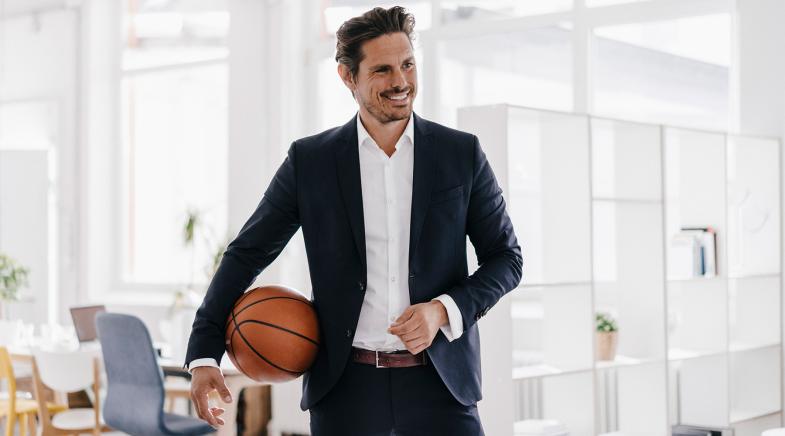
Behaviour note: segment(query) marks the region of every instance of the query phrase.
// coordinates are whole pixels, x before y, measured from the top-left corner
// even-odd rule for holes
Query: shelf
[[[660,362],[664,362],[664,360],[659,358],[645,358],[643,359],[620,355],[617,355],[614,361],[602,361],[598,360],[595,364],[596,368],[600,370],[623,367],[636,366]]]
[[[753,351],[761,350],[769,348],[778,347],[782,345],[779,341],[774,343],[753,344],[745,343],[731,343],[729,347],[729,352],[734,353]]]
[[[591,286],[593,282],[589,281],[573,281],[569,282],[558,282],[536,283],[522,283],[515,289],[547,288],[550,287],[564,287],[587,286]]]
[[[669,278],[665,281],[668,283],[689,282],[715,281],[713,280],[723,280],[726,278],[720,274],[719,276],[701,277],[702,276],[687,278]]]
[[[668,351],[668,361],[672,362],[676,361],[680,361],[696,359],[707,357],[719,356],[726,354],[724,350],[710,351],[701,351],[684,349],[674,348]]]
[[[631,198],[598,197],[593,197],[592,200],[598,202],[628,203],[639,204],[647,204],[660,205],[664,202],[658,199]]]
[[[585,373],[592,373],[592,368],[584,368],[568,370],[563,370],[554,366],[544,364],[540,364],[536,365],[514,367],[512,371],[512,376],[513,380],[519,380],[541,378],[551,376],[576,374]]]
[[[519,108],[505,105],[461,109],[459,127],[477,135],[498,178],[525,259],[523,280],[503,311],[486,319],[482,341],[493,349],[484,360],[486,402],[480,407],[502,424],[487,433],[510,435],[510,427],[526,418],[555,419],[576,436],[662,435],[673,420],[717,427],[742,422],[736,435],[749,436],[780,417],[782,390],[781,291],[781,155],[779,142],[740,139],[723,134]],[[681,264],[671,237],[686,227],[712,227],[716,232],[716,276],[692,276]],[[621,331],[613,361],[596,361],[595,312],[613,313]],[[511,373],[514,384],[504,376]]]
[[[763,273],[761,274],[751,274],[733,275],[729,275],[727,279],[734,280],[754,279],[757,278],[780,278],[782,273]]]
[[[762,418],[770,415],[774,415],[779,413],[781,409],[768,409],[770,410],[758,411],[744,411],[732,413],[730,423],[733,424],[739,423],[750,420]]]

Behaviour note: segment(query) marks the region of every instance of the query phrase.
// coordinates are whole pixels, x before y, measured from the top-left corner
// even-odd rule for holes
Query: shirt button
[[[395,277],[393,277],[395,276],[391,277],[391,281],[394,282],[395,282]]]

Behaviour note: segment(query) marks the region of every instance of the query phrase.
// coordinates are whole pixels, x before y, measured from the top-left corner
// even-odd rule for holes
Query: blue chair
[[[197,418],[167,413],[163,410],[165,395],[163,377],[149,333],[141,320],[134,316],[112,313],[100,313],[96,319],[98,336],[101,346],[108,381],[107,392],[103,413],[105,422],[114,429],[133,435],[143,436],[202,435],[216,432],[209,424]]]

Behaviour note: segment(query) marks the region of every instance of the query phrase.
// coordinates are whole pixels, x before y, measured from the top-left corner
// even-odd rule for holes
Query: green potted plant
[[[595,315],[596,326],[597,350],[597,359],[602,361],[615,359],[616,348],[618,340],[618,330],[616,321],[610,314],[600,312]]]
[[[189,208],[185,214],[182,226],[182,243],[189,250],[190,258],[190,266],[187,283],[175,292],[166,317],[159,322],[159,326],[162,336],[171,346],[170,353],[172,358],[181,359],[185,357],[186,346],[196,311],[204,296],[204,283],[214,275],[229,241],[219,242],[203,218],[203,213],[195,208]],[[199,276],[196,265],[197,261],[197,242],[208,248],[210,257],[203,269],[203,276]]]
[[[15,260],[0,252],[0,319],[8,319],[8,305],[11,301],[15,301],[19,299],[19,290],[24,287],[28,286],[28,278],[29,270],[17,264]]]

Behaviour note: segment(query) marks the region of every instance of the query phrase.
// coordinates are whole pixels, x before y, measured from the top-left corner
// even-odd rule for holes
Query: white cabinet
[[[502,105],[462,108],[458,117],[458,128],[477,134],[499,181],[524,256],[523,283],[480,321],[483,350],[484,399],[479,406],[488,434],[513,434],[514,423],[540,419],[556,420],[575,436],[589,436],[610,433],[661,436],[669,434],[672,423],[735,427],[737,436],[751,435],[761,427],[781,420],[780,191],[779,142],[770,139],[750,138]],[[614,361],[598,360],[594,317],[599,311],[613,316],[619,328]],[[715,247],[686,252],[677,244],[697,228],[708,228]]]

